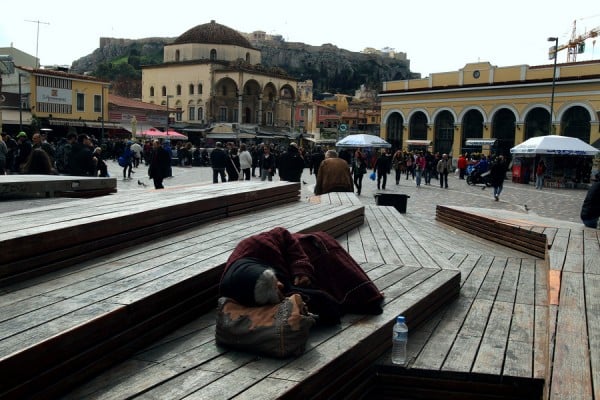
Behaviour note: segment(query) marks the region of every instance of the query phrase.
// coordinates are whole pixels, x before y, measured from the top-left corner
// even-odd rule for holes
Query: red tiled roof
[[[109,94],[109,104],[112,104],[116,106],[123,107],[139,109],[161,111],[166,111],[166,106],[144,102],[138,100],[116,95],[112,94]]]

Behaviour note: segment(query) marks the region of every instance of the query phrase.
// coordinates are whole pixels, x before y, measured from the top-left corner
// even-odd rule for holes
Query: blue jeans
[[[543,175],[539,175],[537,176],[536,177],[536,189],[542,189],[543,185],[544,177]]]
[[[417,169],[416,172],[416,185],[419,186],[420,186],[421,182],[421,178],[422,172],[420,169]]]
[[[500,196],[501,191],[502,193],[503,187],[502,185],[498,186],[494,186],[494,195],[495,197]]]

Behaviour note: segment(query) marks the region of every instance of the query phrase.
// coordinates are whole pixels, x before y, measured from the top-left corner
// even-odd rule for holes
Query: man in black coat
[[[218,183],[218,177],[221,176],[221,183],[226,182],[225,171],[229,157],[225,151],[221,142],[216,142],[216,148],[211,152],[210,157],[211,165],[213,172],[213,183]]]
[[[300,182],[302,172],[304,168],[304,161],[299,152],[298,145],[293,141],[286,152],[281,155],[278,164],[279,173],[281,180],[292,182]]]
[[[151,159],[150,164],[148,170],[148,175],[153,181],[155,189],[164,189],[163,182],[164,178],[169,175],[169,170],[171,159],[170,155],[167,150],[163,148],[159,140],[154,140],[152,144],[153,148],[151,155]]]
[[[591,228],[598,228],[598,221],[600,217],[600,173],[595,175],[595,181],[588,191],[586,196],[582,205],[580,216],[584,225]]]
[[[73,143],[71,151],[69,155],[68,168],[67,175],[83,176],[96,176],[96,171],[97,159],[93,156],[92,143],[90,137],[86,134],[79,134],[75,143]]]

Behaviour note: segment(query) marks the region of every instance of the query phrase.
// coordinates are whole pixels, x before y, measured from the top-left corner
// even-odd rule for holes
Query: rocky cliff
[[[379,92],[383,81],[413,78],[418,78],[419,74],[411,73],[409,60],[392,58],[386,53],[368,54],[348,51],[331,44],[325,44],[321,46],[313,46],[297,42],[286,42],[282,40],[262,40],[251,43],[262,51],[262,64],[267,67],[280,67],[290,75],[302,81],[312,79],[316,96],[322,92],[344,93],[351,95],[363,84]],[[162,63],[162,50],[165,45],[171,43],[175,38],[150,38],[135,40],[127,39],[101,38],[100,47],[92,53],[73,62],[71,70],[76,73],[92,73],[96,74],[100,65],[113,63],[117,60],[125,58],[131,64],[131,55],[135,56],[138,65]]]

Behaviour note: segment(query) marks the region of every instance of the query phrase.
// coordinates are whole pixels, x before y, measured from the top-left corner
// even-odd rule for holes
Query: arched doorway
[[[469,110],[464,116],[462,121],[461,152],[462,154],[466,153],[481,152],[481,146],[467,146],[466,141],[468,139],[479,139],[483,138],[483,115],[477,110]]]
[[[547,135],[548,133],[547,129],[549,121],[549,112],[543,108],[537,106],[527,113],[524,123],[524,139],[526,140],[534,137]]]
[[[409,132],[409,136],[408,134],[410,140],[427,140],[427,117],[423,112],[419,111],[414,114],[410,117]]]
[[[589,112],[584,107],[578,106],[573,106],[566,111],[561,119],[561,134],[564,136],[576,137],[587,143],[590,143],[591,127],[591,118]]]
[[[403,119],[400,113],[394,112],[388,117],[387,122],[387,141],[391,144],[393,149],[398,149],[402,148]]]
[[[448,110],[443,110],[435,117],[435,133],[434,148],[435,152],[439,152],[441,154],[452,154],[452,148],[454,137],[454,124],[455,122],[454,117]]]
[[[502,109],[494,114],[492,124],[492,137],[497,139],[496,147],[492,149],[492,153],[505,156],[507,159],[510,158],[510,150],[515,144],[515,135],[516,119],[514,113],[510,110],[506,109]]]

